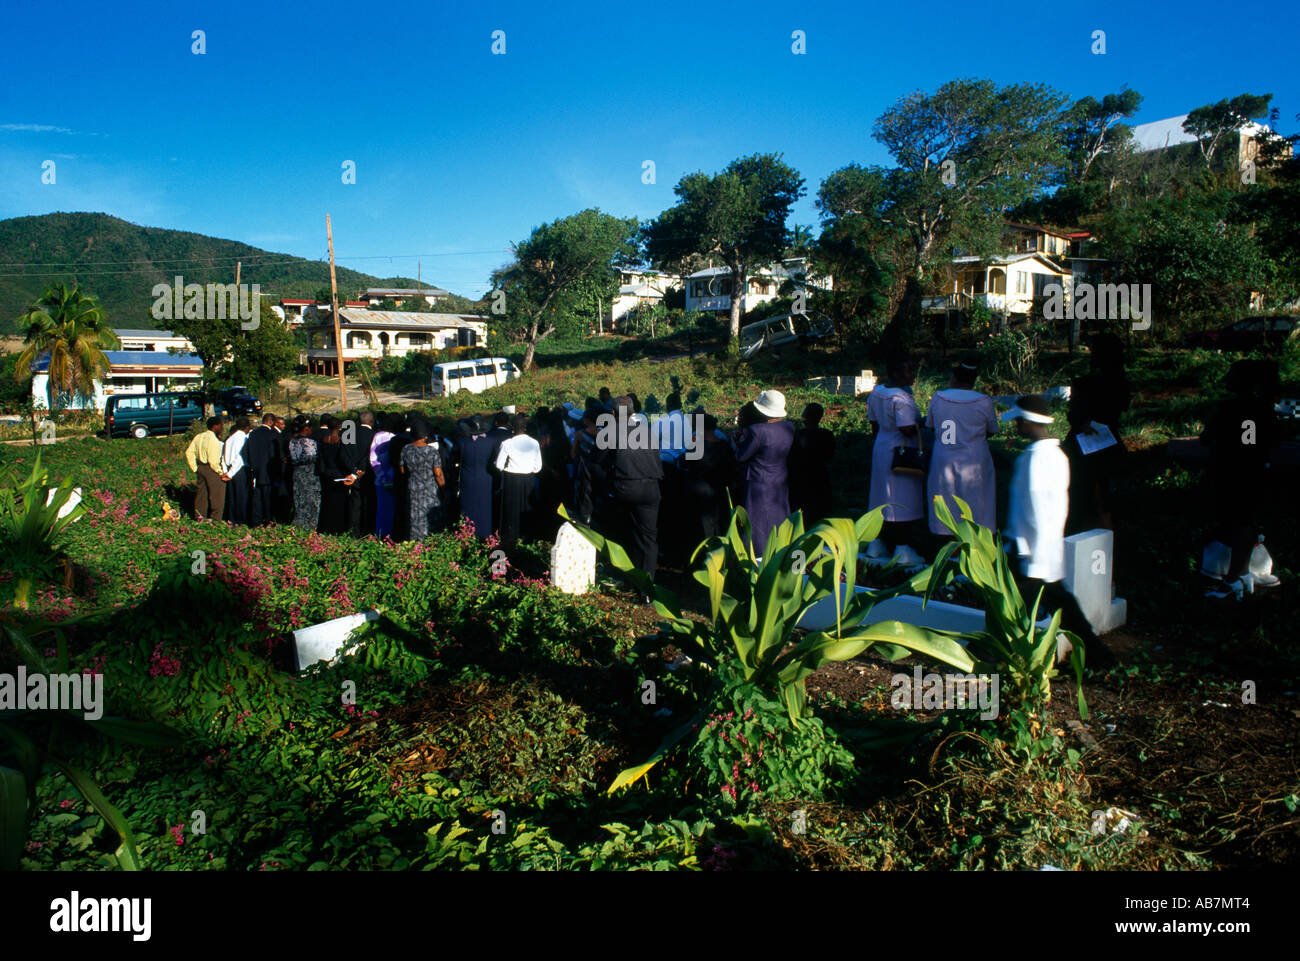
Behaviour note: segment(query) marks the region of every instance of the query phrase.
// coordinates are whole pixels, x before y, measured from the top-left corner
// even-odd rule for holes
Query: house
[[[958,256],[951,261],[939,292],[922,298],[922,312],[932,314],[969,313],[972,308],[982,306],[1004,322],[1014,319],[1025,320],[1030,315],[1034,301],[1045,297],[1045,288],[1052,284],[1060,284],[1067,299],[1072,286],[1070,271],[1044,253],[1036,251],[1025,251],[988,257]]]
[[[461,346],[477,346],[485,344],[487,336],[487,318],[474,315],[390,311],[356,308],[342,308],[338,311],[344,365],[361,358],[380,358]],[[328,309],[316,311],[302,326],[308,337],[306,363],[310,372],[330,374],[337,372],[338,357],[335,346],[333,321]]]
[[[46,409],[104,409],[106,398],[118,394],[150,393],[169,390],[185,390],[199,388],[202,379],[203,365],[201,358],[192,352],[170,352],[166,350],[105,350],[110,367],[102,381],[96,380],[89,395],[60,395],[49,382],[48,369],[49,355],[45,354],[32,363],[32,396],[35,404]]]
[[[1197,138],[1183,129],[1183,124],[1189,115],[1183,115],[1132,126],[1132,136],[1135,149],[1144,153],[1176,147],[1180,145],[1197,143]],[[1233,133],[1220,149],[1231,154],[1234,146],[1237,159],[1237,167],[1255,159],[1258,153],[1259,140],[1276,137],[1267,125],[1259,124],[1252,121],[1245,124],[1240,130]]]
[[[279,303],[280,310],[277,312],[285,322],[292,326],[303,323],[305,314],[315,307],[315,299],[282,298]]]
[[[618,269],[620,281],[619,293],[604,316],[604,321],[612,327],[625,318],[630,312],[639,307],[663,302],[665,295],[671,287],[678,283],[677,278],[654,270],[644,270],[632,268]]]
[[[170,331],[146,329],[113,328],[120,341],[120,351],[166,352],[176,350],[185,353],[194,353],[194,345],[184,336]]]
[[[388,300],[394,303],[400,308],[405,301],[413,297],[423,296],[428,306],[435,306],[438,301],[449,296],[449,291],[434,287],[417,289],[409,288],[369,288],[360,295],[361,306],[372,308],[383,301]]]
[[[806,280],[806,261],[802,258],[793,258],[751,272],[747,278],[747,289],[742,293],[741,306],[742,313],[750,311],[761,304],[777,299],[782,284],[788,280],[806,284],[810,294],[816,289],[831,291],[833,285],[830,277]],[[686,279],[686,310],[728,313],[731,307],[732,283],[730,268],[725,267],[711,267],[691,273]]]

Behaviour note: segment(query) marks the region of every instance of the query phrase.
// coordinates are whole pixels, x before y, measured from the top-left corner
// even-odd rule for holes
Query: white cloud
[[[74,131],[68,128],[58,126],[41,124],[25,124],[5,123],[0,125],[0,130],[6,131],[27,132],[54,132],[68,134],[74,133]]]

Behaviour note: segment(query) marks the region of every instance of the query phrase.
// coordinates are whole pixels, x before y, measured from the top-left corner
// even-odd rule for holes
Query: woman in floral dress
[[[320,479],[316,469],[317,457],[317,443],[312,437],[314,426],[310,418],[300,414],[293,422],[293,435],[289,442],[289,457],[292,470],[292,484],[294,507],[294,525],[309,531],[315,531],[317,526],[321,499]]]
[[[422,424],[417,424],[414,431],[414,439],[403,447],[400,455],[401,471],[408,476],[409,528],[409,540],[421,540],[439,526],[441,502],[439,492],[445,484],[438,448],[429,444],[429,430]]]

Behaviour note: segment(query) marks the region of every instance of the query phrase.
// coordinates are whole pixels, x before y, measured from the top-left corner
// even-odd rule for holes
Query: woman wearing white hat
[[[919,553],[904,542],[915,522],[924,517],[924,475],[918,472],[901,472],[894,469],[895,452],[898,448],[919,446],[921,415],[909,389],[916,378],[916,365],[909,357],[898,356],[887,363],[887,384],[875,388],[868,396],[868,417],[875,430],[868,509],[883,506],[884,527],[880,539],[869,547],[868,556],[883,557],[892,549],[894,562],[908,568],[925,562]]]
[[[762,420],[739,431],[736,440],[736,460],[741,469],[743,482],[741,503],[751,520],[753,549],[756,555],[761,555],[772,532],[789,514],[787,459],[795,437],[795,426],[786,420],[786,403],[783,394],[776,390],[765,390],[752,405]]]

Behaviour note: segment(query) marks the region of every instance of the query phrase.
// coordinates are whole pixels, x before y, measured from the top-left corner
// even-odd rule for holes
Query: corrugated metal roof
[[[434,287],[421,289],[407,288],[369,288],[361,295],[364,297],[379,296],[377,297],[407,296],[419,294],[445,296],[450,292],[439,288]]]
[[[203,367],[203,361],[198,354],[173,354],[163,351],[104,351],[111,366],[146,366]],[[49,356],[47,352],[33,361],[31,369],[35,374],[48,371]]]
[[[1196,142],[1196,137],[1182,129],[1188,114],[1173,117],[1134,126],[1132,132],[1135,143],[1140,151],[1150,151],[1180,144]],[[1249,121],[1242,129],[1242,133],[1251,136],[1268,131],[1269,127]]]
[[[170,331],[146,329],[113,328],[114,332],[120,337],[126,337],[134,339],[145,338],[159,338],[188,339],[181,335]]]
[[[441,313],[429,313],[342,308],[339,311],[341,325],[347,325],[431,330],[470,327],[487,323],[487,318],[482,316]]]

